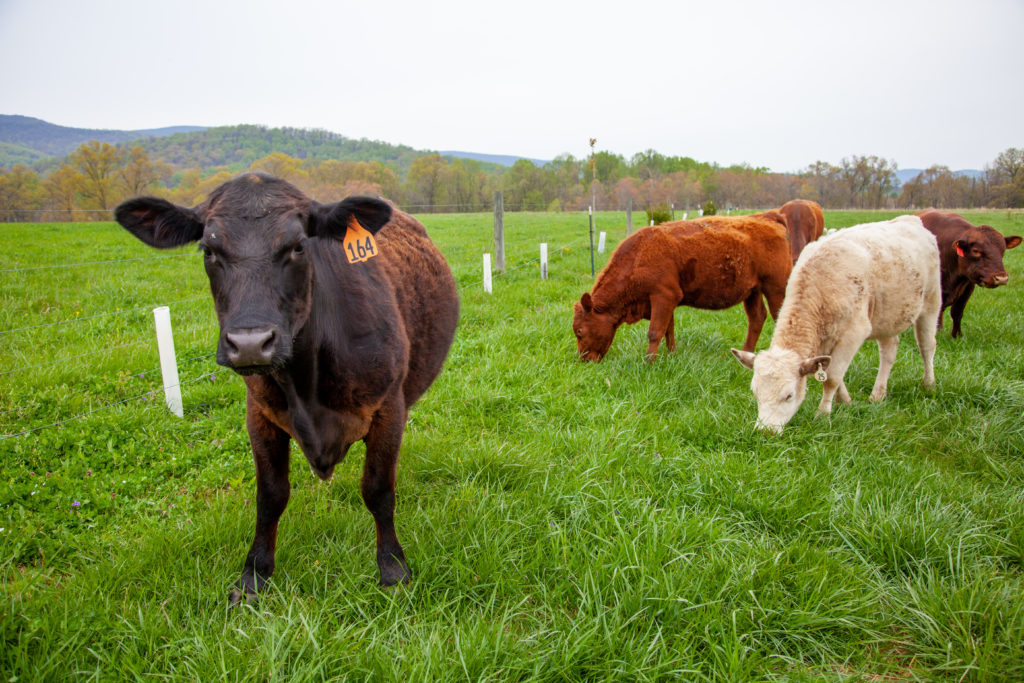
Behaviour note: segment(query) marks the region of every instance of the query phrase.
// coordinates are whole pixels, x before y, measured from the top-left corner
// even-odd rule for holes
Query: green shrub
[[[649,206],[646,210],[647,217],[649,222],[653,221],[653,225],[657,225],[672,220],[672,215],[670,207],[666,203],[661,203],[653,206]]]

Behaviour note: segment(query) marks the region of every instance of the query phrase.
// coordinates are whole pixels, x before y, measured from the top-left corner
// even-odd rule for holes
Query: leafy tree
[[[997,206],[1017,208],[1024,207],[1024,149],[1014,148],[1009,148],[997,156],[995,160],[985,170],[986,179],[990,187],[991,201]]]
[[[267,173],[287,181],[304,189],[310,185],[310,175],[302,167],[302,161],[281,152],[274,152],[257,160],[250,165],[250,171]]]
[[[57,212],[58,219],[69,221],[73,218],[73,212],[76,207],[80,178],[80,173],[65,162],[50,173],[43,183],[44,188],[50,204]]]
[[[118,173],[123,163],[123,151],[109,143],[93,140],[80,146],[69,156],[70,165],[80,173],[79,184],[79,192],[91,208],[109,210],[120,199],[117,184],[119,178]]]
[[[157,183],[166,183],[172,172],[171,167],[163,162],[152,161],[144,148],[136,144],[123,155],[125,164],[118,172],[122,185],[123,193],[129,197],[139,196],[150,192]]]
[[[410,204],[424,207],[428,212],[433,211],[436,205],[444,203],[442,193],[445,162],[440,155],[436,153],[419,157],[413,160],[404,186],[406,202]]]
[[[36,212],[44,205],[45,191],[41,185],[39,177],[36,173],[23,164],[17,164],[11,170],[0,169],[0,220],[9,221],[27,221],[40,220]]]

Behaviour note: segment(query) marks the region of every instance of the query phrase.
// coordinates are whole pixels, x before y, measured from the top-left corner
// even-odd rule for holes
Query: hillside
[[[152,157],[166,162],[178,168],[208,168],[224,166],[236,171],[247,167],[254,161],[274,152],[283,153],[298,159],[333,159],[351,161],[380,162],[405,172],[415,157],[428,153],[405,146],[363,139],[357,140],[323,130],[310,130],[291,128],[268,128],[252,124],[214,128],[139,141]]]
[[[68,154],[82,143],[91,140],[116,144],[146,138],[156,138],[177,133],[204,130],[200,126],[179,126],[131,131],[75,128],[56,125],[36,118],[17,115],[0,115],[0,154],[16,156],[20,150],[27,150],[30,154],[34,153],[37,159]],[[12,144],[17,150],[11,150]]]
[[[548,160],[544,160],[532,158],[509,155],[489,154],[446,150],[439,153],[443,156],[466,159],[487,163],[495,164],[506,167],[512,167],[519,159],[525,159],[531,162],[536,166],[541,167],[548,163]]]
[[[253,162],[273,152],[280,152],[299,159],[329,159],[383,163],[404,176],[414,159],[432,151],[364,139],[352,139],[329,131],[242,125],[219,127],[182,126],[132,131],[73,128],[56,125],[31,117],[0,114],[0,168],[22,163],[43,170],[56,166],[62,158],[83,143],[92,140],[113,144],[142,145],[153,159],[163,161],[178,169],[226,167],[233,171],[244,170]],[[453,152],[442,154],[448,158],[464,158],[479,161],[481,169],[492,173],[512,164],[518,157]]]

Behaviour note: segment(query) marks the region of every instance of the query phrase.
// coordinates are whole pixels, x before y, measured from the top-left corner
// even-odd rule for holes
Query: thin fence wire
[[[178,361],[178,367],[186,365],[194,361],[205,359],[216,355],[216,352],[209,352]],[[160,371],[162,368],[156,367],[139,372],[133,371],[129,372],[129,377],[133,379],[145,379],[145,376]],[[90,388],[86,388],[73,391],[67,394],[67,398],[84,394],[93,390]],[[19,405],[0,410],[0,415],[6,414],[18,409]]]
[[[35,266],[16,268],[0,269],[0,273],[13,273],[30,271],[58,269],[97,265],[105,265],[125,263],[145,261],[157,259],[180,258],[187,256],[197,257],[200,252],[188,252],[186,253],[154,256],[125,259],[120,259],[63,264],[59,264],[40,266]]]
[[[46,425],[42,425],[18,432],[10,434],[0,435],[0,441],[22,436],[42,430],[54,427],[58,427],[68,423],[88,416],[106,410],[122,405],[135,400],[139,400],[165,391],[164,386],[160,388],[131,397],[103,405],[99,407],[63,420]],[[179,387],[194,383],[208,378],[209,373],[204,373],[203,375],[181,382],[177,385],[172,385]]]
[[[166,306],[195,301],[209,299],[208,295],[194,297],[165,303],[155,304],[116,311],[110,311],[89,316],[74,318],[18,328],[14,328],[6,330],[0,331],[0,336],[8,334],[47,327],[67,324],[71,324],[113,315],[120,315],[135,312],[148,310],[160,306]]]
[[[138,395],[119,400],[59,421],[0,436],[0,441],[30,434],[46,429],[60,426],[102,411],[109,409],[162,392],[165,388],[161,387]],[[89,316],[0,331],[0,335],[84,321],[112,315],[151,310],[153,306],[139,307]],[[141,345],[145,340],[114,347],[110,347],[49,362],[0,372],[0,376],[35,369],[133,346]],[[180,257],[187,254],[175,254],[175,255],[128,259],[106,262],[91,262],[58,266],[20,269],[10,269],[2,272],[15,272],[19,270],[32,270],[48,268],[71,267],[97,264],[148,260],[150,258]],[[507,276],[513,272],[539,264],[540,260],[539,256],[497,273],[499,277]],[[554,250],[554,256],[559,257],[568,249],[589,239],[588,235],[564,244]],[[178,361],[179,366],[214,356],[216,352],[210,352]],[[207,299],[204,295],[161,304],[167,306]],[[178,386],[188,385],[208,377],[210,372],[182,382]],[[140,372],[131,372],[132,376],[143,378],[148,374],[159,371],[159,367]],[[473,282],[462,284],[460,288],[465,289],[478,286],[484,282],[482,278]],[[206,326],[199,326],[177,334],[188,334]],[[10,408],[0,412],[4,414],[17,408]],[[74,393],[87,393],[90,389],[84,389]]]

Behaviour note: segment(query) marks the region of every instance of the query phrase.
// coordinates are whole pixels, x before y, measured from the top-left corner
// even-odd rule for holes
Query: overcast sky
[[[546,159],[565,153],[586,157],[589,137],[597,138],[597,148],[629,157],[646,149],[723,164],[746,163],[785,172],[799,170],[820,159],[837,165],[847,155],[877,155],[910,169],[942,164],[954,169],[982,167],[1008,147],[1024,147],[1024,0],[690,1],[573,2],[521,0],[512,4],[470,0],[332,2],[244,0],[0,0],[0,113],[29,115],[70,127],[139,129],[178,125],[218,126],[244,123],[326,129],[351,138],[368,138],[417,148],[507,154]]]

